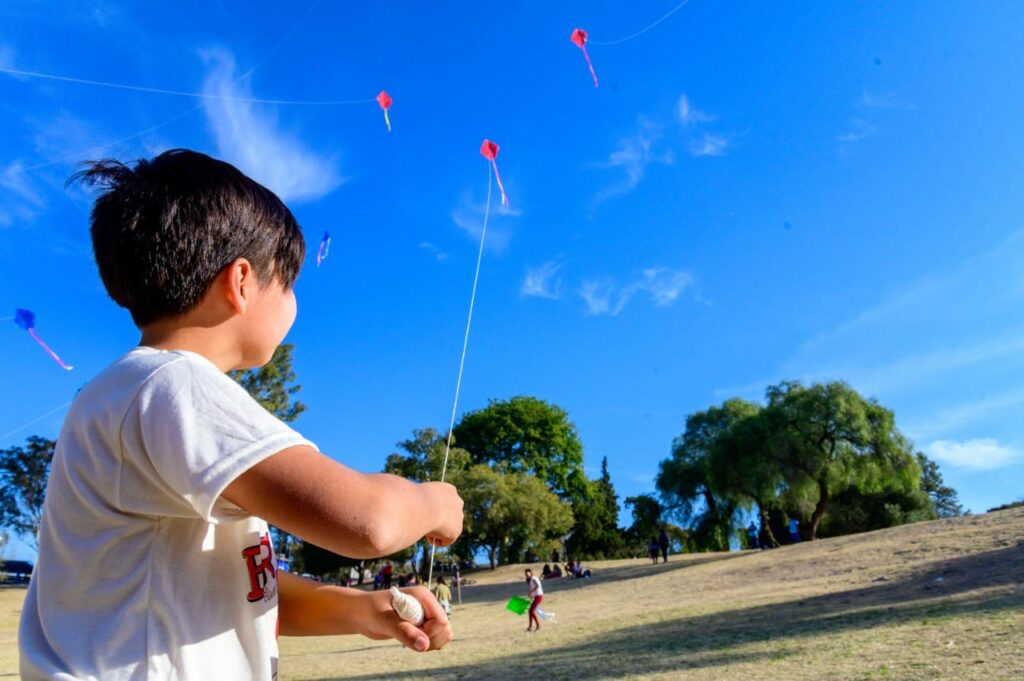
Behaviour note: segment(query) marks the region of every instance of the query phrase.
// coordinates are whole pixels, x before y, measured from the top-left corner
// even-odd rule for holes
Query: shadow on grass
[[[388,673],[389,679],[561,679],[608,679],[640,674],[676,672],[750,662],[770,663],[800,653],[805,638],[918,622],[925,624],[942,618],[975,614],[991,614],[1024,607],[1024,590],[999,588],[1024,585],[1024,543],[1016,547],[939,561],[897,580],[878,582],[867,587],[788,601],[676,619],[624,628],[584,642],[442,669]],[[767,644],[760,653],[738,649],[743,645]],[[344,678],[367,680],[380,676],[364,675]]]

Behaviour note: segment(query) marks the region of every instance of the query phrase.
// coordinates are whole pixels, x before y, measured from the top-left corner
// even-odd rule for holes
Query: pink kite
[[[585,30],[577,28],[573,30],[571,37],[571,41],[581,49],[588,65],[596,89],[598,86],[598,79],[591,61],[585,46],[589,36]]]
[[[495,143],[489,140],[485,139],[481,145],[480,152],[484,157],[491,161],[492,166],[494,170],[495,176],[502,198],[502,203],[506,208],[510,205],[502,183],[496,163],[496,157],[499,151],[499,146]]]
[[[385,120],[387,127],[389,133],[392,130],[390,121],[388,111],[392,103],[392,99],[387,92],[382,90],[377,96],[376,100],[383,111]]]
[[[28,332],[36,341],[58,364],[61,368],[70,371],[74,368],[66,364],[58,357],[54,351],[49,348],[35,332],[35,316],[33,312],[23,309],[16,309],[14,320],[16,324]]]

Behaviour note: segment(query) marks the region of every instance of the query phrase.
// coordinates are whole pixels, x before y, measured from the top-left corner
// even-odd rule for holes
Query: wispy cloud
[[[562,264],[553,261],[548,261],[539,266],[528,268],[523,282],[520,289],[522,295],[528,297],[536,297],[554,300],[561,299],[562,279],[557,276]]]
[[[281,130],[273,114],[254,105],[237,99],[209,98],[204,100],[203,106],[214,135],[219,154],[280,196],[282,200],[295,202],[315,200],[331,192],[344,181],[332,159],[321,156],[308,149],[297,137]],[[250,94],[245,86],[236,81],[234,56],[222,49],[203,52],[204,59],[213,66],[202,88],[205,93],[226,97],[246,97]]]
[[[0,45],[0,67],[9,68],[15,68],[14,59],[15,51],[11,47],[4,45]]]
[[[684,94],[679,97],[677,108],[679,121],[684,127],[695,123],[708,122],[715,120],[716,116],[700,111],[691,104],[687,96]]]
[[[691,274],[685,271],[656,267],[643,270],[640,278],[624,286],[619,286],[611,279],[593,279],[584,281],[579,288],[579,294],[586,305],[588,314],[595,315],[607,314],[615,317],[639,294],[647,294],[655,306],[663,307],[671,305],[678,299],[682,292],[692,285],[694,280]]]
[[[599,202],[606,199],[627,194],[636,188],[644,177],[647,169],[652,164],[670,165],[674,163],[674,153],[669,149],[657,149],[656,145],[663,134],[660,126],[646,119],[641,119],[636,131],[620,140],[615,150],[608,156],[607,160],[599,164],[600,167],[621,170],[625,175],[622,180],[606,188],[599,193],[597,198]]]
[[[699,138],[691,141],[689,147],[689,152],[694,156],[724,156],[731,143],[731,138],[721,135],[705,133]]]
[[[523,214],[519,208],[507,208],[498,200],[492,200],[488,221],[485,248],[497,252],[503,252],[510,244],[512,233],[509,219],[518,217]],[[486,206],[484,200],[478,200],[469,192],[465,192],[452,212],[451,217],[455,225],[471,239],[478,242],[481,237]]]
[[[431,255],[436,261],[441,262],[447,261],[449,256],[436,245],[427,241],[421,241],[418,247]]]
[[[1013,464],[1021,458],[1020,452],[1011,447],[1000,444],[997,440],[988,438],[959,441],[939,440],[932,443],[926,448],[929,455],[933,458],[956,467],[984,471],[997,469]]]
[[[837,140],[844,145],[854,144],[872,136],[877,133],[877,128],[865,120],[860,118],[852,119],[848,130],[838,135]]]
[[[9,227],[32,220],[44,205],[45,201],[40,189],[28,178],[20,161],[15,161],[0,169],[0,187],[6,190],[0,200],[0,228]]]
[[[800,344],[794,353],[778,362],[777,371],[765,373],[758,381],[717,391],[715,396],[758,395],[766,386],[785,378],[808,381],[845,380],[862,393],[873,396],[897,411],[900,427],[917,441],[962,440],[990,435],[1014,442],[1024,438],[1024,432],[1016,415],[1024,404],[1024,392],[1018,379],[1024,363],[1024,330],[1018,313],[1024,304],[1024,230],[982,252],[966,258],[958,265],[906,283],[850,317]]]
[[[860,98],[856,101],[857,106],[866,109],[913,109],[914,105],[904,100],[896,92],[872,93],[864,88]]]

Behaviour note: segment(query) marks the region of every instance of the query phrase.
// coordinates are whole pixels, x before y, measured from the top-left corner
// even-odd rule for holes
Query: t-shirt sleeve
[[[242,387],[205,360],[182,356],[161,367],[146,381],[129,410],[122,429],[123,465],[127,472],[122,477],[122,501],[154,486],[156,496],[143,499],[139,510],[171,515],[196,515],[212,521],[219,495],[239,475],[271,455],[296,445],[315,446],[256,402]]]

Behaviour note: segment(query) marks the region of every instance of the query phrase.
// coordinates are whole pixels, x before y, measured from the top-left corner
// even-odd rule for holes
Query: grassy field
[[[473,575],[476,583],[463,590],[464,605],[452,615],[457,639],[443,651],[418,656],[391,643],[339,637],[281,640],[281,679],[606,679],[610,678],[780,680],[899,679],[903,680],[1024,679],[1024,508],[996,513],[914,525],[762,552],[674,556],[668,564],[653,566],[647,561],[611,561],[592,564],[596,576],[590,580],[556,580],[546,583],[545,609],[557,613],[558,624],[547,624],[540,633],[525,634],[526,619],[502,610],[508,596],[523,592],[519,566]],[[16,625],[24,590],[0,590],[0,677],[17,676]]]

